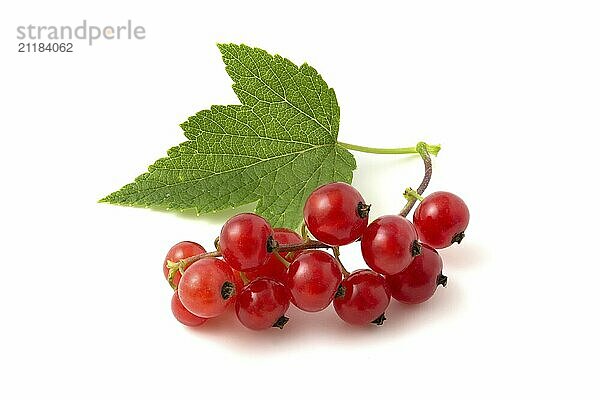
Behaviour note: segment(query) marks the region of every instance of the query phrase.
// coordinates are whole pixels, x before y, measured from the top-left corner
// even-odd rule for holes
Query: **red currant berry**
[[[187,326],[193,327],[203,325],[207,320],[207,318],[200,317],[193,314],[184,307],[179,298],[178,292],[175,291],[172,298],[171,303],[171,309],[173,314],[178,321],[183,324]]]
[[[281,329],[289,319],[284,315],[289,307],[290,299],[290,292],[284,285],[271,279],[259,278],[246,286],[238,296],[235,305],[236,313],[239,320],[245,327],[255,330],[260,330],[272,327],[277,327]]]
[[[293,304],[300,309],[305,311],[314,312],[325,309],[331,302],[342,279],[340,267],[337,261],[329,254],[323,251],[314,250],[304,251],[304,252],[295,258],[288,268],[287,286],[290,290]]]
[[[468,225],[469,221],[469,211],[467,206],[461,198],[451,193],[440,191],[431,194],[424,198],[414,211],[413,217],[413,221],[419,237],[420,241],[438,249],[444,248],[450,246],[453,242],[460,243],[464,237],[464,232]]]
[[[361,325],[371,323],[381,325],[385,319],[384,313],[388,306],[390,301],[390,289],[384,277],[375,272],[366,269],[356,271],[352,273],[344,279],[339,287],[333,302],[335,310],[339,317],[347,323],[355,325]]]
[[[417,256],[405,270],[398,274],[387,276],[386,279],[391,289],[392,296],[398,301],[409,304],[414,304],[421,303],[432,297],[438,285],[446,286],[447,278],[442,273],[442,260],[437,251],[427,245],[423,244],[421,255]]]
[[[215,317],[223,313],[231,301],[235,294],[235,288],[233,272],[227,263],[221,260],[212,257],[198,260],[189,266],[185,271],[178,285],[178,291],[181,302],[189,311],[198,316],[206,318],[210,318]]]
[[[306,201],[303,212],[306,226],[316,239],[328,244],[336,246],[348,244],[356,240],[363,234],[368,223],[368,215],[370,206],[366,204],[360,193],[350,185],[340,182],[323,185],[312,192]]]
[[[269,223],[263,218],[255,214],[249,213],[243,213],[235,216],[229,219],[222,228],[219,239],[219,247],[225,261],[233,268],[240,271],[247,271],[258,267],[264,264],[271,255],[274,233]]]
[[[197,243],[189,241],[183,241],[174,245],[168,252],[165,258],[163,265],[163,272],[166,279],[168,280],[169,269],[167,265],[167,261],[177,262],[183,259],[191,257],[200,254],[206,253],[206,250],[202,246]],[[177,286],[181,278],[181,272],[176,272],[173,279],[173,283]]]
[[[260,277],[269,278],[282,283],[286,283],[287,272],[287,268],[275,255],[271,254],[266,263],[255,270],[245,271],[246,275],[249,280],[252,281]],[[299,244],[303,241],[300,235],[290,229],[284,228],[274,228],[274,238],[280,245],[285,244]],[[282,255],[288,262],[292,261],[295,255],[294,253],[282,254]]]
[[[387,215],[374,220],[367,228],[361,239],[361,248],[363,257],[368,266],[375,271],[384,274],[389,275],[398,273],[408,266],[415,256],[420,254],[420,245],[417,239],[417,234],[413,225],[406,218],[395,215]]]

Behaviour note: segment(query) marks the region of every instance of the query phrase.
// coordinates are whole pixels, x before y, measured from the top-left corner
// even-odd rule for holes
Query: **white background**
[[[299,2],[162,2],[158,5],[108,0],[95,3],[50,1],[1,3],[0,186],[2,277],[0,295],[0,399],[38,398],[334,398],[390,398],[598,398],[598,315],[599,295],[597,168],[600,98],[600,12],[595,1],[491,1]],[[215,42],[246,43],[315,67],[336,91],[341,109],[340,141],[383,147],[410,146],[421,140],[442,144],[430,188],[450,190],[462,196],[471,208],[471,221],[464,244],[442,251],[450,284],[426,304],[410,308],[392,303],[384,327],[349,328],[329,309],[317,315],[290,311],[292,319],[283,331],[250,332],[241,327],[231,314],[194,331],[180,325],[170,316],[170,291],[160,270],[164,254],[177,240],[194,240],[209,246],[230,211],[203,218],[100,204],[95,201],[128,182],[184,138],[177,124],[209,105],[237,103],[217,50]],[[92,46],[76,41],[74,54],[18,54],[17,25],[79,25],[84,18],[95,25],[120,25],[130,19],[146,28],[147,38],[141,41],[99,41]],[[418,157],[356,155],[355,185],[373,205],[373,216],[399,211],[403,189],[420,181],[422,167]],[[343,253],[350,269],[363,267],[356,248]]]

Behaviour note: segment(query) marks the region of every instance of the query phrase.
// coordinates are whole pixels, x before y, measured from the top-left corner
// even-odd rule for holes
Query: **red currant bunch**
[[[379,216],[369,223],[370,206],[356,189],[346,183],[334,182],[319,187],[309,195],[303,209],[304,223],[301,235],[287,228],[272,228],[268,221],[256,214],[245,213],[234,216],[223,225],[219,237],[215,240],[216,250],[209,253],[198,243],[181,241],[170,249],[163,264],[164,275],[175,290],[171,302],[171,309],[176,319],[186,326],[199,326],[231,309],[243,326],[252,330],[261,330],[271,327],[283,328],[289,319],[286,315],[290,304],[305,312],[318,312],[332,305],[340,319],[351,325],[383,324],[391,298],[406,304],[422,303],[433,296],[438,286],[446,286],[447,278],[442,272],[443,262],[438,250],[462,241],[469,221],[469,210],[461,198],[449,192],[435,192],[425,198],[421,196],[429,181],[431,171],[429,155],[421,144],[419,149],[425,163],[426,175],[418,190],[406,189],[407,204],[399,214]],[[340,260],[340,247],[359,241],[364,262],[370,269],[360,268],[350,274]],[[412,222],[406,218],[416,201],[420,201],[413,214]]]

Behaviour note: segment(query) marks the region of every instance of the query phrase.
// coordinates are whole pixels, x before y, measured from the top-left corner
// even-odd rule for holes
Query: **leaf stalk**
[[[420,153],[418,148],[420,143],[423,143],[425,147],[427,152],[432,155],[437,156],[437,155],[441,149],[441,145],[431,145],[421,142],[416,146],[412,147],[390,148],[380,148],[364,146],[356,145],[343,142],[338,142],[338,144],[347,149],[366,153],[377,154],[415,154]]]

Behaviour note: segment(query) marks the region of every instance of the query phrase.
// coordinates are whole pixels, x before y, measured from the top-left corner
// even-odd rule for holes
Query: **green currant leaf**
[[[299,67],[288,60],[277,55],[273,56],[263,50],[242,45],[222,44],[219,48],[241,105],[214,106],[191,117],[181,125],[188,140],[168,151],[168,157],[159,159],[131,183],[99,201],[113,204],[162,208],[179,210],[194,209],[200,214],[257,202],[256,211],[276,226],[297,228],[302,219],[302,208],[307,197],[317,186],[334,181],[351,182],[356,163],[353,156],[337,143],[340,111],[334,91],[324,81],[314,68],[304,64]]]

